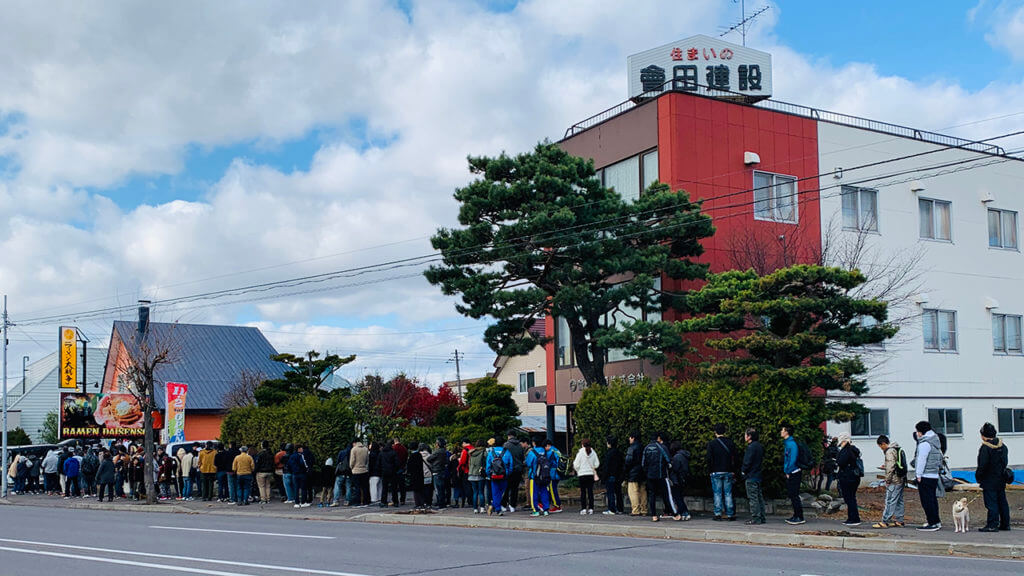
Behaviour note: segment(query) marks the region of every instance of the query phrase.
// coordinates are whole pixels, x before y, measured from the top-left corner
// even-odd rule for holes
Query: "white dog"
[[[954,503],[952,509],[955,532],[962,532],[966,533],[969,529],[970,517],[969,510],[967,502],[967,498],[962,498]]]

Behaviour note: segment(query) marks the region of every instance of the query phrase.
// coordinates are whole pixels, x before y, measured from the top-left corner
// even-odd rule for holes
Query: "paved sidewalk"
[[[792,546],[937,555],[965,555],[986,557],[1024,559],[1024,527],[1017,525],[1011,532],[979,533],[977,524],[967,534],[955,534],[950,525],[937,532],[920,532],[912,528],[873,530],[867,522],[856,528],[846,528],[837,517],[815,518],[800,526],[789,526],[779,517],[770,517],[766,525],[746,526],[741,518],[734,522],[716,522],[708,515],[697,515],[689,522],[675,522],[667,518],[655,523],[646,517],[592,515],[582,516],[575,510],[534,518],[524,510],[498,517],[474,513],[469,509],[449,509],[427,513],[410,513],[410,507],[382,509],[378,507],[297,508],[277,502],[265,505],[238,506],[222,503],[166,501],[153,506],[122,500],[100,503],[92,499],[64,499],[40,496],[12,496],[0,504],[191,514],[209,514],[333,521],[369,522],[387,524],[431,525],[559,532],[564,533]]]

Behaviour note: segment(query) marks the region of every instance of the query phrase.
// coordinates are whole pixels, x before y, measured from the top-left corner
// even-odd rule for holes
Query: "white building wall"
[[[546,416],[546,403],[529,403],[527,400],[528,394],[520,391],[520,373],[534,372],[534,382],[536,387],[546,387],[546,356],[543,346],[537,346],[528,355],[509,357],[497,373],[496,377],[499,383],[513,386],[514,390],[513,397],[520,409],[520,414],[524,416]]]
[[[932,144],[859,129],[818,122],[820,172],[843,168],[840,180],[828,175],[820,179],[823,241],[856,238],[857,232],[842,231],[840,185],[848,184],[878,189],[878,234],[867,234],[868,261],[884,261],[895,254],[907,259],[920,250],[921,291],[927,294],[927,302],[920,305],[909,302],[904,311],[913,315],[893,342],[887,343],[884,351],[867,358],[876,365],[869,374],[870,393],[860,400],[870,408],[889,409],[889,435],[913,455],[912,433],[915,422],[927,419],[929,408],[961,408],[963,434],[949,436],[950,467],[973,469],[980,441],[978,431],[984,422],[997,423],[996,408],[1024,408],[1024,356],[1004,356],[993,353],[992,313],[1024,314],[1024,256],[1018,251],[988,247],[987,207],[1017,211],[1019,236],[1020,217],[1024,212],[1024,163],[960,150],[945,150],[911,159],[855,170],[855,166],[943,148]],[[958,351],[947,353],[924,351],[921,313],[923,307],[956,310]],[[948,242],[919,239],[918,197],[951,201],[952,240]],[[869,471],[882,463],[882,457],[873,438],[855,438]],[[1008,446],[1011,464],[1024,464],[1024,434],[1000,433]],[[850,431],[850,424],[828,424],[829,435]],[[960,160],[977,161],[940,168],[936,165]],[[912,193],[911,179],[916,179],[925,190]],[[889,175],[884,179],[858,184],[863,179]],[[912,169],[921,169],[913,174],[894,175]],[[992,311],[985,306],[998,302]]]

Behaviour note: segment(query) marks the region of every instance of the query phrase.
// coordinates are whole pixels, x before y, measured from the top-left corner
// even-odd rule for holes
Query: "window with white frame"
[[[951,241],[951,202],[924,198],[919,198],[920,238],[947,241]]]
[[[519,372],[519,393],[527,393],[529,389],[535,386],[535,371]]]
[[[626,305],[622,305],[616,310],[609,313],[605,316],[605,325],[610,326],[616,326],[623,323],[631,323],[642,320],[650,322],[656,322],[661,320],[661,312],[653,310],[642,310],[638,308]],[[634,359],[637,357],[627,353],[625,349],[616,349],[608,349],[607,362],[616,362]],[[661,278],[658,277],[654,279],[652,290],[658,293],[661,289]]]
[[[796,223],[798,215],[798,202],[796,178],[777,174],[754,171],[754,214],[756,219],[790,223]]]
[[[875,437],[889,434],[889,413],[888,409],[872,409],[866,414],[861,414],[851,421],[851,436],[870,437]]]
[[[1022,354],[1022,349],[1021,329],[1022,327],[1022,316],[1018,315],[996,314],[992,314],[993,347],[996,354]]]
[[[944,408],[928,409],[928,420],[934,431],[947,435],[959,435],[963,433],[962,413],[961,409]]]
[[[999,248],[1014,249],[1018,249],[1017,228],[1017,212],[998,209],[988,209],[988,226],[989,246]]]
[[[998,433],[1024,433],[1024,409],[998,408],[997,411]]]
[[[877,190],[866,188],[860,188],[849,186],[842,186],[842,224],[844,229],[878,232],[877,202]]]
[[[956,311],[925,309],[922,314],[923,322],[923,337],[925,350],[948,352],[955,352],[957,348],[957,336]]]

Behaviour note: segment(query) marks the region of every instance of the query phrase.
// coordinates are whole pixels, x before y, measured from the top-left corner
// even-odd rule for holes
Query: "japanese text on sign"
[[[60,389],[78,389],[77,366],[77,330],[73,327],[60,327],[60,347],[58,376]]]

